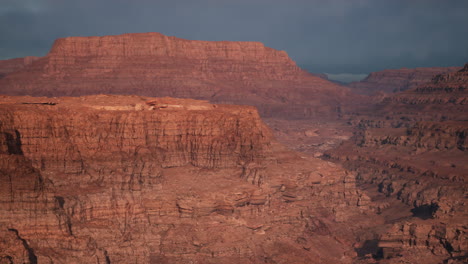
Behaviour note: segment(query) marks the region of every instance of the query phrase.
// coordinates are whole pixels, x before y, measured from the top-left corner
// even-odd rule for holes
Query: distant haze
[[[337,74],[325,73],[330,80],[333,80],[345,83],[351,83],[349,82],[359,81],[367,77],[367,74],[359,74],[341,73]]]
[[[208,40],[259,41],[270,47],[286,51],[303,68],[316,73],[328,72],[331,79],[344,80],[356,80],[366,73],[390,68],[446,66],[461,66],[468,61],[468,0],[289,0],[201,0],[197,1],[189,0],[154,1],[146,0],[131,1],[125,0],[0,0],[0,59],[28,56],[42,56],[46,54],[55,39],[59,37],[105,35],[139,32],[156,32],[187,39]]]

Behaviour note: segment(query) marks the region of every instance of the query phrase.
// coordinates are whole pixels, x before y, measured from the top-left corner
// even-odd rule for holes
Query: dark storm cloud
[[[360,74],[387,68],[463,65],[468,59],[468,1],[464,0],[301,0],[282,1],[278,0],[236,0],[165,1],[83,0],[78,1],[56,0],[0,0],[0,59],[31,55],[45,55],[55,38],[70,36],[104,35],[134,32],[156,32],[188,39],[250,41],[260,41],[271,47],[287,51],[298,64],[313,72]]]

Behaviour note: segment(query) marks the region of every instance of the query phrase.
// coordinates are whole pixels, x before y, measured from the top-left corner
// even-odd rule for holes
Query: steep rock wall
[[[367,209],[360,201],[362,195],[355,188],[354,175],[331,163],[300,156],[276,144],[254,108],[242,106],[212,105],[206,102],[179,99],[112,96],[92,96],[76,98],[3,97],[0,106],[0,235],[0,260],[12,263],[186,263],[190,262],[217,263],[267,263],[311,261],[318,260],[322,263],[350,263],[355,256],[353,248],[354,232],[349,223]]]

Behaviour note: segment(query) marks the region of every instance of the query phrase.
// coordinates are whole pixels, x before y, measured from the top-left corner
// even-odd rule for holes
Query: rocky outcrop
[[[358,185],[370,184],[386,197],[387,203],[394,199],[398,199],[403,203],[411,207],[412,217],[401,217],[399,221],[388,222],[394,227],[378,232],[380,254],[376,251],[372,252],[378,257],[392,258],[392,262],[427,259],[427,263],[440,263],[444,261],[453,261],[449,263],[464,263],[468,249],[466,245],[466,218],[467,196],[466,172],[468,168],[466,164],[467,154],[465,149],[458,144],[460,134],[451,132],[457,131],[456,126],[448,126],[445,131],[438,126],[432,131],[418,131],[422,124],[410,130],[400,129],[400,135],[397,130],[385,129],[384,136],[382,129],[366,129],[364,137],[346,142],[336,149],[326,152],[325,157],[339,162],[346,168],[357,173],[357,181]],[[466,130],[466,123],[462,130]]]
[[[92,37],[72,37],[56,40],[48,55],[20,71],[10,74],[0,81],[0,94],[42,96],[77,96],[89,94],[135,94],[149,96],[166,96],[187,98],[204,99],[219,103],[237,103],[257,106],[263,116],[276,116],[302,118],[321,116],[336,116],[339,112],[345,96],[349,94],[349,89],[310,74],[298,67],[288,56],[286,52],[269,48],[258,42],[227,42],[194,41],[165,36],[158,33],[145,33],[143,34],[127,34],[116,36]]]
[[[356,190],[354,175],[331,163],[299,155],[284,148],[273,140],[268,129],[261,121],[255,108],[246,106],[214,105],[201,101],[167,98],[148,98],[136,96],[100,96],[72,98],[1,97],[0,107],[0,260],[10,263],[294,263],[317,261],[321,263],[350,263],[356,255],[352,246],[355,236],[354,232],[368,222],[361,212],[366,212],[365,196]],[[349,225],[359,217],[364,218],[360,226]]]
[[[464,105],[468,104],[468,63],[462,70],[448,74],[438,75],[433,78],[432,81],[421,85],[416,88],[389,98],[387,100],[391,102],[415,105]],[[466,117],[466,111],[464,111],[464,117]]]
[[[357,93],[370,95],[382,92],[390,94],[415,88],[422,84],[430,81],[435,75],[444,74],[460,70],[460,67],[429,67],[427,68],[421,68],[407,69],[409,68],[385,70],[371,73],[362,81],[350,83],[348,86],[352,88]]]
[[[438,221],[430,220],[423,221],[407,222],[396,224],[382,237],[379,246],[382,247],[384,258],[394,258],[393,263],[398,263],[402,258],[403,254],[408,255],[405,260],[416,259],[414,252],[431,250],[429,254],[424,257],[431,263],[463,263],[466,259],[466,228],[462,223],[453,225],[447,225]],[[446,261],[447,254],[451,259]]]
[[[412,208],[413,217],[394,222],[393,227],[379,234],[379,244],[384,257],[394,259],[388,263],[426,259],[430,263],[463,263],[466,259],[468,249],[466,245],[467,175],[468,167],[466,162],[468,158],[466,138],[468,131],[468,109],[466,104],[468,81],[466,77],[468,66],[459,71],[434,77],[432,81],[415,88],[386,98],[369,111],[353,116],[351,122],[357,125],[359,129],[351,139],[337,148],[326,153],[324,158],[338,161],[346,168],[357,173],[359,185],[372,184],[389,199],[397,199]]]
[[[468,128],[465,122],[452,122],[419,122],[410,128],[397,128],[393,129],[389,128],[380,128],[366,129],[363,135],[361,146],[370,147],[378,147],[386,144],[401,147],[410,147],[420,152],[431,151],[437,151],[454,150],[458,149],[463,151],[467,149],[467,142]]]

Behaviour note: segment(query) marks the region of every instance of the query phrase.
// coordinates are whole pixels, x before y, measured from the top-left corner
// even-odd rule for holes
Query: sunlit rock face
[[[343,87],[303,71],[288,56],[286,52],[269,48],[258,42],[200,41],[187,40],[155,33],[141,33],[99,37],[71,37],[56,40],[50,51],[46,56],[19,70],[9,74],[0,81],[0,94],[43,96],[77,96],[91,94],[135,94],[149,96],[166,96],[209,100],[213,102],[223,102],[252,105],[257,106],[262,116],[279,116],[291,118],[307,118],[319,116],[336,116],[340,110],[345,98],[350,97],[349,88]]]
[[[349,224],[362,218],[361,226],[370,221],[362,213],[368,209],[363,196],[355,187],[354,175],[329,162],[301,156],[284,148],[273,139],[269,130],[260,119],[256,109],[250,106],[214,105],[207,102],[184,99],[101,95],[75,98],[2,97],[0,103],[0,260],[7,263],[302,263],[351,263],[356,254],[353,247],[356,226]]]

